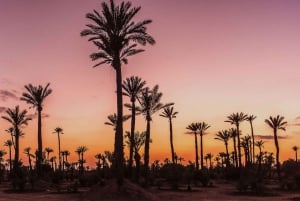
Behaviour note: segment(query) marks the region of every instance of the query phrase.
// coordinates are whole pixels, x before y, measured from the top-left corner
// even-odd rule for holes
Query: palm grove
[[[155,39],[147,33],[147,26],[153,21],[147,20],[135,22],[134,18],[142,7],[133,7],[130,2],[123,2],[117,5],[112,0],[108,3],[103,1],[101,13],[95,10],[85,16],[90,22],[81,33],[81,37],[88,37],[88,41],[92,42],[98,50],[89,56],[94,61],[98,62],[93,67],[108,64],[115,70],[117,105],[116,113],[108,116],[108,120],[105,124],[113,126],[114,134],[114,151],[96,155],[97,165],[104,167],[106,159],[112,163],[112,169],[119,185],[123,184],[124,176],[138,179],[140,174],[141,157],[140,150],[144,145],[143,162],[143,175],[146,185],[149,181],[150,152],[151,134],[151,123],[154,115],[158,114],[169,122],[170,157],[172,164],[176,164],[181,159],[176,152],[176,148],[173,143],[173,120],[178,114],[174,107],[174,103],[162,103],[162,95],[157,84],[151,89],[141,77],[132,76],[122,80],[122,65],[128,63],[128,58],[144,51],[140,48],[148,44],[155,45]],[[254,127],[253,123],[257,116],[240,113],[233,113],[227,117],[226,122],[233,126],[232,129],[217,131],[215,139],[222,142],[225,147],[225,152],[221,152],[215,159],[222,167],[228,168],[233,167],[239,169],[250,166],[257,163],[261,165],[263,155],[268,153],[262,153],[263,141],[255,141]],[[25,86],[25,91],[22,95],[21,99],[37,110],[37,116],[38,126],[37,130],[38,146],[36,153],[32,155],[30,147],[24,148],[24,153],[28,158],[28,162],[32,171],[32,159],[35,158],[36,164],[35,168],[39,176],[43,176],[43,165],[50,164],[53,170],[62,171],[68,167],[68,157],[71,153],[67,150],[61,150],[60,138],[63,133],[63,129],[59,127],[55,128],[53,132],[58,137],[58,158],[49,156],[54,150],[48,147],[43,152],[42,123],[42,112],[44,108],[44,101],[52,92],[48,84],[44,87],[40,85],[36,86],[29,84]],[[1,117],[12,125],[7,131],[11,138],[4,142],[9,149],[9,168],[15,178],[19,177],[21,164],[19,155],[20,137],[24,134],[21,129],[32,120],[27,114],[27,110],[22,110],[17,106],[9,110]],[[195,170],[211,168],[213,155],[209,153],[205,154],[205,133],[211,126],[205,122],[195,122],[186,126],[187,133],[193,135],[195,146],[195,160],[188,162]],[[273,130],[276,153],[276,169],[280,180],[280,169],[278,131],[285,130],[287,123],[281,115],[265,119],[266,124]],[[78,155],[78,168],[81,175],[84,171],[84,153],[89,149],[85,146],[79,146],[75,151]],[[146,124],[144,132],[136,131],[136,115],[143,115]],[[251,135],[243,136],[240,130],[240,124],[249,121]],[[124,142],[129,146],[129,159],[125,162],[124,151]],[[123,127],[123,122],[130,119],[130,131],[124,132]],[[126,115],[122,114],[124,105],[130,114]],[[123,104],[123,96],[129,99],[129,103]],[[297,146],[292,148],[295,152],[297,161]],[[54,168],[56,159],[58,159],[58,168]],[[14,150],[14,160],[11,159],[12,150]],[[256,146],[259,150],[257,155],[255,151]],[[234,149],[231,153],[229,144]]]

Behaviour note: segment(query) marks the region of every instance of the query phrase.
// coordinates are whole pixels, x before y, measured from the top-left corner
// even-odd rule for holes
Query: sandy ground
[[[156,188],[151,188],[149,191],[158,197],[159,200],[164,201],[220,201],[218,200],[227,201],[263,201],[267,200],[276,201],[289,200],[296,201],[300,200],[300,192],[278,192],[278,195],[274,196],[269,196],[265,197],[259,196],[248,196],[234,195],[235,189],[234,185],[230,184],[223,184],[215,184],[215,187],[207,188],[193,188],[193,192],[188,192],[184,191],[176,192],[168,190],[159,190]],[[85,193],[87,193],[86,189],[80,189],[80,192],[71,194],[72,193],[57,194],[48,192],[28,193],[3,193],[4,187],[0,184],[0,201],[64,201],[89,201],[83,198]]]

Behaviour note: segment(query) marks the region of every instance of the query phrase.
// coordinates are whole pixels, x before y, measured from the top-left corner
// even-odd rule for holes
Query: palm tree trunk
[[[175,155],[173,143],[173,131],[172,124],[172,120],[173,119],[169,118],[169,122],[170,134],[170,139],[171,153],[173,165],[175,162]]]
[[[281,180],[280,172],[280,168],[279,155],[279,145],[277,135],[277,129],[274,129],[274,138],[276,149],[276,167],[277,171],[278,179]]]
[[[250,121],[251,132],[252,140],[252,161],[250,162],[254,163],[255,157],[255,146],[254,133],[252,121]]]
[[[135,126],[135,112],[136,114],[135,107],[135,100],[132,100],[132,110],[131,121],[131,125],[130,142],[130,146],[129,163],[129,174],[131,175],[129,175],[131,178],[132,174],[133,158],[134,145],[135,141],[134,142]]]
[[[11,151],[11,146],[9,146],[9,163],[10,167],[9,170],[11,174],[12,168],[12,164]]]
[[[58,149],[59,164],[59,171],[61,171],[61,164],[62,166],[61,161],[61,152],[60,139],[60,132],[56,132],[58,133],[58,147],[59,151]]]
[[[237,156],[236,143],[236,138],[234,135],[233,139],[234,149],[234,156],[233,157],[236,169],[238,166]]]
[[[199,168],[199,164],[198,151],[198,144],[197,137],[197,133],[196,132],[194,133],[195,139],[195,158],[196,156],[195,160],[196,166],[196,170],[200,169]]]
[[[15,133],[16,131],[15,138],[15,154],[14,165],[13,167],[15,173],[19,167],[19,137],[20,133],[18,128],[15,128]]]
[[[230,164],[229,154],[228,149],[228,143],[225,142],[226,154],[226,167],[228,168]]]
[[[117,94],[117,122],[115,136],[115,143],[114,147],[115,159],[114,161],[115,163],[114,167],[116,172],[118,186],[120,187],[123,183],[123,166],[124,160],[123,139],[123,109],[122,88],[122,76],[120,59],[118,58],[114,59],[113,66],[115,68],[116,72],[116,76]]]
[[[203,132],[201,129],[200,136],[200,154],[201,168],[202,170],[204,168],[203,155]]]
[[[239,124],[236,124],[237,129],[237,133],[238,145],[238,167],[242,167],[241,154],[240,138]]]
[[[29,163],[30,171],[32,171],[31,157],[29,152],[28,151]]]
[[[296,153],[296,164],[298,161],[297,157],[298,159],[297,154],[297,149],[295,155]]]
[[[149,164],[149,160],[150,144],[150,123],[151,119],[149,115],[147,115],[147,119],[146,134],[145,144],[144,159],[144,166],[146,185],[148,184],[148,178]]]
[[[43,151],[42,142],[42,133],[41,129],[42,129],[41,117],[42,107],[40,106],[39,105],[37,109],[38,111],[38,151],[37,164],[36,164],[37,166],[38,174],[41,174],[40,169],[41,171],[40,165],[41,167],[42,157],[42,149]]]

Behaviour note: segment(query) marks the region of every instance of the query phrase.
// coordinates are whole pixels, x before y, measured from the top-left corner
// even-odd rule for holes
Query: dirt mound
[[[157,201],[159,200],[156,196],[145,189],[136,184],[133,183],[127,180],[124,180],[124,183],[120,190],[118,190],[117,182],[115,180],[111,180],[106,183],[106,184],[102,186],[98,185],[94,186],[87,192],[83,195],[84,199],[84,200],[89,201]]]

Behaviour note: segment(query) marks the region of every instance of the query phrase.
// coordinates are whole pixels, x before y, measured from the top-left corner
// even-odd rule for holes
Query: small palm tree
[[[49,160],[51,162],[51,166],[54,172],[55,169],[56,171],[56,156],[52,156]]]
[[[115,112],[113,115],[111,115],[107,116],[107,117],[109,121],[104,123],[104,124],[109,125],[113,127],[114,131],[116,131],[117,125],[117,116]],[[127,120],[132,116],[130,115],[124,115],[122,119],[123,122]]]
[[[206,123],[204,122],[200,122],[202,123],[198,123],[198,128],[200,136],[200,156],[201,168],[205,167],[204,166],[203,159],[204,156],[203,155],[203,136],[205,131],[209,128],[211,127]]]
[[[15,136],[14,133],[14,129],[15,128],[11,127],[10,128],[5,130],[6,132],[10,134],[11,138],[11,141],[13,145],[13,146],[15,150],[15,145],[14,140]]]
[[[166,118],[169,120],[170,139],[171,152],[172,162],[175,163],[175,154],[173,142],[173,132],[172,119],[175,118],[178,113],[174,111],[174,108],[169,106],[170,107],[166,107],[162,110],[164,111],[159,115]]]
[[[49,160],[49,154],[53,152],[54,150],[51,148],[47,147],[46,146],[45,151],[47,154],[47,160]]]
[[[32,106],[37,109],[38,115],[38,149],[37,166],[38,170],[40,170],[40,166],[43,160],[43,154],[42,135],[42,115],[41,115],[43,108],[43,104],[46,97],[50,95],[52,91],[49,87],[50,83],[49,83],[44,87],[40,85],[36,86],[34,86],[31,84],[25,85],[26,92],[23,93],[21,98],[19,99],[23,101],[24,101]]]
[[[230,128],[232,129],[229,129],[230,136],[233,140],[233,149],[234,147],[233,156],[233,162],[235,165],[235,167],[238,167],[237,151],[236,139],[237,137],[237,130],[234,128]]]
[[[285,121],[283,116],[278,115],[275,117],[270,116],[269,119],[265,119],[265,123],[270,127],[273,129],[274,139],[276,150],[276,166],[277,170],[278,178],[281,179],[280,174],[280,170],[279,153],[279,147],[278,138],[277,134],[278,130],[282,130],[284,131],[286,130],[287,122]]]
[[[241,138],[241,146],[242,146],[244,150],[245,160],[245,165],[247,166],[249,164],[251,156],[251,137],[252,136],[248,135]]]
[[[230,138],[230,134],[228,130],[224,130],[220,131],[217,131],[219,132],[215,135],[218,136],[213,139],[219,140],[224,142],[226,151],[226,167],[229,167],[230,163],[228,148],[228,142]]]
[[[146,84],[146,81],[144,81],[140,78],[136,76],[132,76],[130,77],[125,79],[122,84],[123,91],[123,95],[128,97],[130,98],[131,106],[130,104],[131,112],[131,123],[130,138],[131,144],[129,152],[129,172],[131,175],[132,171],[133,158],[134,148],[134,140],[135,126],[136,106],[136,101],[139,95],[144,88]]]
[[[12,156],[11,150],[12,152],[11,148],[12,150],[13,142],[11,140],[7,140],[6,142],[5,140],[4,146],[7,146],[9,149],[9,170],[11,173],[12,169],[12,159],[11,154]]]
[[[297,157],[298,159],[297,155],[299,154],[297,154],[299,147],[297,146],[293,146],[292,148],[295,152],[295,160],[297,164],[298,160]]]
[[[63,133],[63,129],[59,127],[57,127],[55,128],[53,133],[56,133],[58,137],[58,153],[59,157],[58,155],[59,163],[59,169],[61,172],[61,165],[62,167],[61,158],[61,151],[60,136],[60,135],[65,133]]]
[[[114,1],[110,0],[109,6],[106,2],[102,2],[102,13],[98,13],[95,9],[93,13],[87,13],[85,17],[92,21],[92,24],[86,24],[87,28],[81,32],[81,36],[90,36],[89,41],[92,41],[99,50],[100,51],[89,55],[93,61],[100,60],[94,67],[104,64],[110,64],[116,72],[117,104],[117,116],[118,116],[114,150],[116,158],[115,163],[117,180],[120,186],[123,182],[123,164],[124,160],[123,141],[123,124],[122,120],[123,114],[122,83],[122,79],[121,62],[127,64],[128,60],[128,57],[144,51],[141,49],[137,49],[138,45],[154,44],[155,40],[146,32],[147,30],[146,26],[152,22],[151,20],[145,20],[137,23],[133,21],[134,16],[140,11],[141,7],[132,7],[131,2],[123,2],[119,5],[115,5]]]
[[[254,143],[255,143],[254,135],[253,124],[253,120],[257,119],[256,118],[256,116],[252,115],[248,115],[246,119],[246,122],[247,120],[250,124],[251,129],[252,145],[251,144],[252,150],[251,149],[252,155],[251,154],[252,160],[251,160],[253,163],[255,156],[255,147]]]
[[[78,155],[79,156],[80,170],[81,175],[83,172],[83,164],[85,160],[84,159],[84,153],[89,149],[85,146],[79,146],[75,151]]]
[[[31,158],[35,158],[35,156],[34,155],[30,153],[31,149],[31,147],[27,147],[25,148],[24,149],[24,154],[26,154],[28,158],[29,168],[30,166],[30,171],[32,171],[32,163]]]
[[[232,124],[234,124],[236,127],[238,143],[237,145],[238,149],[238,166],[241,167],[242,167],[241,156],[241,150],[240,137],[240,133],[239,126],[242,121],[246,120],[247,116],[247,115],[241,112],[242,113],[232,113],[231,115],[227,116],[228,120],[224,121]]]
[[[199,124],[197,123],[192,123],[185,128],[189,130],[194,134],[195,141],[194,139],[195,143],[195,160],[196,168],[198,171],[199,167],[199,163],[198,150],[198,143],[197,136],[198,128]]]
[[[206,157],[209,161],[209,168],[212,168],[212,162],[213,154],[212,153],[208,153],[205,155],[205,159]],[[207,161],[206,163],[207,167],[208,167]]]
[[[3,116],[1,117],[10,123],[11,123],[13,127],[15,140],[14,139],[15,145],[15,152],[14,163],[13,168],[15,173],[19,167],[19,137],[23,135],[22,131],[21,130],[21,126],[26,125],[27,125],[31,118],[27,117],[27,111],[25,110],[20,111],[19,106],[17,106],[13,109],[8,108],[6,111],[7,116]]]

